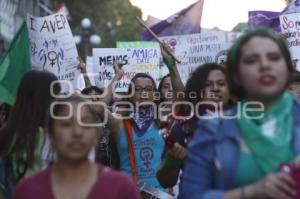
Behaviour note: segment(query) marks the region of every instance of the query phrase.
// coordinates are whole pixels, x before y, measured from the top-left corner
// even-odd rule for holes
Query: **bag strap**
[[[132,172],[133,181],[136,186],[138,185],[138,180],[136,164],[136,160],[134,151],[133,136],[133,128],[130,120],[125,120],[123,121],[125,130],[127,137],[128,149],[130,161]]]

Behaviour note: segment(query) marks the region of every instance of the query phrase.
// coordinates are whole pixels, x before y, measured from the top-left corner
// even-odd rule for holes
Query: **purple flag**
[[[279,17],[280,15],[287,14],[296,13],[300,13],[300,0],[293,0],[292,2],[287,5],[285,9],[281,12],[260,11],[249,11],[248,25],[251,27],[256,27],[263,26],[272,28],[275,32],[281,32]]]
[[[262,11],[249,11],[248,14],[248,23],[249,27],[260,27],[264,26],[265,27],[269,27],[273,29],[277,32],[281,31],[280,30],[280,25],[279,18],[280,12]]]
[[[162,20],[159,19],[152,16],[148,15],[147,20],[146,19],[145,24],[149,27],[150,27],[162,21]]]
[[[200,26],[204,0],[198,0],[198,1],[188,7],[169,17],[167,19],[160,22],[151,27],[152,31],[159,36],[163,36],[180,35],[186,34],[199,33],[200,31]],[[145,30],[141,35],[142,39],[145,40],[151,40],[154,38]]]

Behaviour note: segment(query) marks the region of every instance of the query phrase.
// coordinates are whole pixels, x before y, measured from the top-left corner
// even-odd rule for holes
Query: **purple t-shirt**
[[[99,176],[96,182],[90,192],[87,198],[90,199],[140,199],[140,196],[135,187],[131,179],[127,175],[120,172],[110,170],[103,166],[99,166]],[[55,199],[54,194],[52,191],[51,182],[51,167],[48,167],[47,169],[29,177],[27,177],[20,182],[17,186],[14,194],[12,199],[33,199],[37,198],[50,199]]]

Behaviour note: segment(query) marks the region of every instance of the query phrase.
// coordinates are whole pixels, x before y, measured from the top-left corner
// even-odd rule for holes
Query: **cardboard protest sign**
[[[227,59],[227,54],[230,47],[240,34],[240,33],[229,32],[221,31],[207,30],[203,29],[201,33],[197,34],[186,35],[174,36],[160,37],[161,40],[169,45],[181,62],[180,64],[176,63],[183,83],[187,83],[186,82],[189,76],[197,67],[203,64],[208,63],[215,62],[220,64],[224,64]]]
[[[155,48],[160,49],[159,43],[158,42],[146,41],[118,41],[117,44],[117,48]],[[161,54],[160,56],[159,66],[158,73],[159,71],[159,76],[158,80],[161,80],[165,75],[169,73],[169,71],[165,65],[164,65]]]
[[[128,49],[128,55],[130,59],[129,61],[130,69],[131,71],[135,71],[137,73],[147,73],[156,81],[156,85],[159,82],[160,78],[159,74],[160,54],[161,56],[160,48],[132,48]]]
[[[77,58],[78,55],[74,39],[70,28],[68,22],[64,13],[57,13],[44,17],[35,17],[28,14],[27,17],[27,26],[29,34],[30,42],[31,56],[31,60],[33,69],[41,70],[45,70],[49,71],[53,73],[57,76],[59,80],[67,80],[72,82],[73,87],[77,88],[77,78],[80,72],[78,71],[77,66],[78,63]]]
[[[123,64],[125,64],[123,67],[124,70],[125,65],[128,65],[128,57],[126,49],[106,48],[94,48],[93,51],[93,59],[94,75],[95,85],[101,88],[106,87],[107,87],[115,75],[114,69],[113,66],[114,61],[118,61]],[[123,77],[121,81],[122,83],[124,78]],[[123,86],[126,88],[127,86],[128,85]]]
[[[287,45],[291,53],[291,56],[297,70],[300,71],[300,36],[299,32],[300,24],[300,13],[292,13],[294,14],[281,15],[280,18],[280,23],[281,31],[285,36]]]
[[[98,48],[93,50],[93,60],[95,76],[95,84],[100,87],[106,87],[111,81],[115,75],[113,67],[113,62],[117,60],[124,65],[122,68],[124,70],[124,74],[122,78],[116,86],[116,92],[127,92],[130,81],[136,73],[147,73],[152,76],[155,80],[159,80],[159,74],[158,70],[159,58],[160,51],[156,48],[102,48]]]

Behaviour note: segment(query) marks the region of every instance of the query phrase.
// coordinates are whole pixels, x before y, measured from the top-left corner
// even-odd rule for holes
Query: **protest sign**
[[[127,69],[128,65],[129,59],[127,52],[127,49],[119,48],[121,49],[113,48],[95,48],[97,49],[93,49],[93,57],[94,77],[95,85],[101,88],[106,87],[107,87],[112,80],[115,75],[114,69],[113,66],[114,61],[118,61],[123,64],[124,64],[123,69],[123,70]],[[133,76],[135,74],[130,75],[128,71],[126,71],[122,78],[117,85],[116,91],[127,91],[128,85],[128,81],[126,81],[129,77]]]
[[[79,75],[79,72],[77,68],[78,63],[77,58],[78,55],[74,39],[70,28],[68,22],[64,13],[57,13],[44,17],[35,17],[28,14],[27,17],[27,26],[29,34],[30,42],[31,57],[31,61],[33,69],[41,70],[45,70],[49,71],[53,73],[57,76],[59,80],[67,80],[72,82],[73,87],[77,88],[77,79]]]
[[[281,31],[284,35],[285,36],[287,45],[291,53],[291,56],[297,70],[300,71],[300,30],[299,32],[300,24],[300,13],[296,13],[292,14],[282,15],[280,17],[280,23]]]
[[[197,67],[203,64],[208,63],[215,62],[221,64],[225,64],[227,58],[227,54],[230,47],[240,34],[240,33],[222,31],[208,30],[203,29],[201,33],[197,34],[185,35],[174,36],[160,37],[161,40],[169,45],[181,62],[179,65],[177,62],[177,67],[179,71],[183,83],[187,83],[186,82],[189,76]]]
[[[153,77],[158,83],[159,75],[158,68],[160,51],[156,48],[102,48],[97,49],[93,49],[93,57],[94,71],[96,75],[95,84],[100,87],[106,87],[111,81],[115,75],[113,67],[113,62],[117,60],[124,65],[122,68],[124,72],[122,79],[118,83],[116,87],[116,91],[121,92],[127,92],[130,81],[136,73],[147,73]]]
[[[131,48],[129,49],[128,50],[128,55],[130,59],[129,61],[130,69],[131,71],[135,71],[137,73],[148,73],[156,82],[156,84],[160,81],[159,72],[160,57],[161,53],[159,48]]]
[[[160,47],[158,42],[146,41],[118,41],[117,44],[117,48],[160,48]],[[161,80],[165,75],[169,73],[168,69],[167,68],[164,64],[162,60],[161,54],[160,56],[159,67],[158,71],[159,75],[159,78],[157,79]]]

